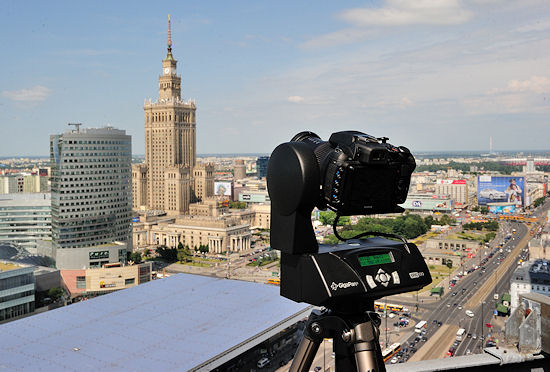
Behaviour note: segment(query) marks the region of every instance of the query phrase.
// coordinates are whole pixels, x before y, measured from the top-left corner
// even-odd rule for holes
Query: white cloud
[[[519,80],[510,80],[505,88],[495,88],[489,91],[488,94],[510,93],[519,92],[528,92],[540,94],[541,93],[550,93],[550,79],[543,76],[533,76],[528,80],[521,81]]]
[[[518,32],[526,32],[539,31],[543,31],[549,29],[550,29],[550,20],[542,20],[540,21],[535,21],[537,22],[527,24],[518,28],[517,29]]]
[[[339,16],[346,21],[361,27],[370,26],[400,26],[417,24],[432,25],[452,25],[465,23],[473,17],[473,12],[462,8],[457,0],[416,0],[412,1],[408,0],[386,0],[386,6],[377,9],[371,8],[358,8],[345,11]]]
[[[288,102],[296,103],[300,103],[304,101],[304,98],[300,96],[290,96],[287,98]]]
[[[49,88],[39,85],[33,87],[28,89],[24,89],[13,91],[3,91],[2,95],[14,101],[31,102],[37,102],[46,100],[50,96],[52,92]]]
[[[413,105],[413,103],[408,97],[404,96],[400,101],[401,106],[404,107],[409,107]]]
[[[386,0],[382,8],[361,8],[349,9],[339,13],[338,17],[352,26],[350,27],[315,37],[305,42],[303,47],[321,47],[359,42],[372,37],[379,32],[380,27],[394,27],[414,25],[424,25],[441,26],[462,24],[467,22],[474,17],[473,12],[462,7],[458,0]]]
[[[324,47],[335,45],[349,44],[362,41],[372,36],[376,32],[372,30],[353,28],[348,28],[340,30],[334,32],[325,34],[307,41],[301,46],[308,48]]]

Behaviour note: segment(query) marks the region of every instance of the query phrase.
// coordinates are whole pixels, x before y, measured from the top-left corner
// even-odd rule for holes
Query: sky
[[[409,148],[413,151],[488,151],[491,136],[494,151],[550,149],[550,2],[546,0],[402,0],[334,2],[256,1],[147,2],[143,1],[35,1],[3,0],[0,15],[0,156],[37,156],[49,154],[49,135],[68,131],[67,123],[81,122],[88,127],[111,125],[132,135],[133,154],[144,154],[144,99],[158,99],[157,81],[167,46],[167,17],[171,14],[173,55],[178,61],[178,72],[182,77],[182,98],[197,100],[197,153],[268,153],[303,130],[313,131],[326,140],[333,131],[358,130]]]

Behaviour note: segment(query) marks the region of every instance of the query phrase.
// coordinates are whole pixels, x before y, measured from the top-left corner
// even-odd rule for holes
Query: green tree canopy
[[[130,255],[129,259],[135,263],[138,264],[142,262],[142,257],[140,253],[138,252],[132,252]]]
[[[64,294],[64,292],[62,288],[58,287],[53,287],[48,290],[48,297],[50,297],[54,302],[61,298]]]

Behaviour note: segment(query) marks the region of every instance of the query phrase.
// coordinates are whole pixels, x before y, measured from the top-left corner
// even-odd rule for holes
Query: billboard
[[[215,181],[214,184],[214,194],[217,196],[227,196],[231,197],[232,195],[232,182],[222,181]]]
[[[452,185],[461,184],[466,184],[466,180],[458,179],[439,179],[435,182],[438,184],[454,184]]]
[[[525,189],[525,181],[524,177],[503,176],[487,176],[483,175],[478,177],[478,205],[486,205],[490,203],[511,203],[519,207],[524,207]]]
[[[515,214],[516,210],[516,205],[512,204],[504,204],[502,205],[490,205],[488,206],[490,214],[491,213],[497,214],[510,215]]]
[[[445,198],[436,198],[429,196],[409,195],[404,203],[399,205],[402,207],[409,210],[416,210],[435,211],[450,212],[453,208],[453,204],[451,199]]]

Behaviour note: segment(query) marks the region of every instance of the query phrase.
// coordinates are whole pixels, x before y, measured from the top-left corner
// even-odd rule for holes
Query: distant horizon
[[[517,149],[515,150],[510,150],[494,151],[492,154],[485,150],[426,150],[412,151],[414,156],[431,155],[456,155],[467,154],[480,156],[485,155],[497,156],[500,155],[518,155],[525,156],[529,154],[546,154],[550,157],[550,149],[540,149],[532,150],[534,149],[527,150],[525,149],[521,150]],[[272,153],[253,152],[251,153],[240,153],[237,152],[233,153],[197,153],[197,157],[236,157],[243,156],[241,157],[260,156],[268,156]],[[38,159],[50,158],[50,155],[13,155],[11,156],[0,156],[0,160],[21,158]],[[132,154],[132,157],[145,157],[145,154]]]

